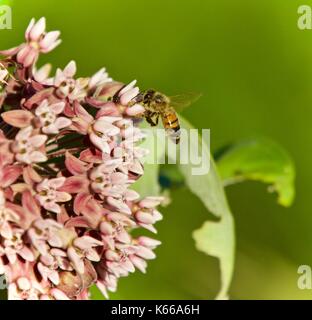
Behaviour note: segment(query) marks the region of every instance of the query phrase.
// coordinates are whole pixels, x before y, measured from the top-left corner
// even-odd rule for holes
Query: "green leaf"
[[[209,141],[204,141],[202,144],[202,140],[199,135],[197,147],[193,141],[187,141],[189,149],[183,146],[183,136],[181,139],[180,158],[187,158],[192,154],[198,153],[202,157],[203,161],[202,165],[204,166],[203,172],[208,171],[204,174],[194,174],[194,169],[199,168],[188,161],[188,164],[180,164],[179,160],[177,166],[178,164],[179,169],[183,175],[187,186],[203,203],[209,211],[218,217],[222,216],[228,207],[225,195],[223,189],[223,184],[217,172],[215,164],[209,150]],[[180,127],[188,132],[189,132],[195,128],[186,120],[180,116]]]
[[[226,214],[221,220],[220,222],[212,222],[208,221],[199,229],[193,232],[193,237],[195,240],[197,249],[220,260],[221,280],[222,285],[217,297],[217,299],[228,299],[228,292],[232,277],[234,264],[235,237],[234,228],[234,223],[233,218],[230,214]]]
[[[200,175],[194,175],[194,168],[191,163],[185,164],[178,163],[179,168],[184,177],[186,184],[193,193],[201,200],[208,210],[221,220],[217,222],[211,222],[207,221],[200,229],[196,230],[193,234],[197,249],[220,260],[221,280],[221,288],[217,298],[222,299],[227,298],[227,293],[231,282],[234,265],[235,233],[234,228],[234,222],[232,216],[224,191],[222,182],[219,176],[213,159],[210,155],[209,146],[209,141],[203,141],[199,135],[198,142],[198,146],[194,143],[189,143],[189,154],[193,154],[197,153],[197,148],[199,153],[205,161],[209,161],[209,171]],[[193,127],[190,123],[180,116],[180,122],[181,128],[190,132]],[[181,145],[180,154],[188,151]]]
[[[285,150],[279,145],[271,140],[262,137],[260,138],[248,139],[232,145],[223,150],[217,162],[218,168],[225,185],[227,185],[247,180],[255,180],[270,184],[269,191],[276,191],[278,194],[278,203],[284,206],[290,206],[293,202],[295,194],[294,184],[295,174],[295,170],[293,162]]]

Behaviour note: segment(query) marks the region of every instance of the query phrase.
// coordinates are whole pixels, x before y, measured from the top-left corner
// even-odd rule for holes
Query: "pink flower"
[[[0,163],[0,187],[2,188],[6,188],[13,184],[19,177],[22,173],[22,167],[19,165],[4,165]],[[2,200],[1,201],[0,199],[0,203],[2,203]],[[1,194],[3,192],[1,191],[0,191]],[[2,196],[0,196],[1,199],[2,199]]]
[[[160,243],[156,240],[146,237],[135,237],[132,230],[144,228],[156,233],[155,223],[163,218],[156,208],[162,198],[152,197],[141,199],[139,194],[130,188],[144,173],[142,161],[147,151],[138,146],[144,135],[137,125],[139,116],[146,110],[136,102],[139,91],[135,81],[125,86],[121,83],[112,81],[103,67],[91,77],[75,79],[76,64],[73,60],[62,70],[58,68],[54,78],[48,77],[52,66],[46,65],[37,70],[35,66],[39,53],[49,51],[59,43],[59,32],[45,33],[45,19],[41,18],[36,24],[33,19],[26,32],[26,43],[2,53],[10,57],[0,61],[0,81],[1,87],[0,106],[5,105],[1,110],[0,133],[0,274],[4,273],[9,283],[8,294],[9,299],[36,300],[88,300],[91,285],[96,284],[106,297],[109,291],[116,291],[119,279],[139,270],[146,272],[147,261],[155,258],[154,250]],[[10,65],[10,73],[6,72]]]
[[[5,199],[3,191],[0,190],[0,235],[5,238],[12,238],[13,234],[13,232],[11,226],[9,222],[15,222],[15,223],[19,221],[19,216],[11,209],[6,207],[5,203]]]
[[[45,281],[51,281],[54,285],[58,285],[60,280],[59,278],[59,274],[55,269],[51,268],[48,267],[39,262],[37,266],[38,270],[42,277]]]
[[[100,230],[102,235],[103,240],[109,248],[114,249],[115,247],[115,241],[122,243],[131,243],[131,238],[127,230],[129,228],[135,228],[136,224],[130,217],[124,214],[112,212],[108,214],[105,221],[101,222],[100,226]]]
[[[39,297],[41,293],[40,288],[41,290],[40,286],[33,283],[27,278],[25,277],[21,277],[16,280],[16,282],[10,283],[8,290],[8,299],[11,300],[39,300]]]
[[[5,55],[10,56],[16,55],[17,62],[21,64],[25,67],[29,67],[36,62],[38,58],[40,53],[47,53],[53,50],[57,46],[62,42],[58,38],[61,32],[57,31],[45,32],[46,24],[45,18],[41,18],[35,23],[34,19],[31,20],[25,33],[26,42],[19,46],[2,52],[1,53]]]
[[[122,158],[123,160],[122,164],[120,165],[118,169],[123,172],[128,174],[132,174],[134,178],[135,179],[139,177],[144,174],[143,166],[140,160],[146,153],[145,151],[140,148],[137,148],[132,145],[128,145],[127,143],[121,143],[120,145],[115,148],[114,147],[113,153],[114,157],[118,158]]]
[[[42,147],[47,139],[47,135],[33,134],[33,128],[30,126],[20,130],[16,136],[12,148],[15,154],[16,160],[27,164],[43,162],[47,160],[47,158],[43,151],[40,150],[40,147]]]
[[[93,169],[90,174],[91,186],[95,193],[99,193],[105,196],[120,196],[126,191],[128,183],[128,177],[126,174],[119,172],[114,171],[120,164],[119,158],[116,160],[112,160]]]
[[[34,261],[35,258],[33,253],[25,244],[22,238],[23,234],[24,234],[24,230],[16,228],[13,228],[12,231],[11,235],[7,237],[2,237],[4,238],[3,242],[3,246],[2,248],[0,244],[0,256],[5,255],[8,259],[11,264],[15,263],[17,259],[17,255],[21,256],[21,257],[27,261]]]
[[[163,202],[161,201],[165,201],[163,197],[148,197],[138,202],[138,206],[135,210],[134,215],[139,225],[144,228],[154,233],[158,233],[157,232],[153,225],[154,224],[159,221],[162,220],[162,214],[154,208]]]
[[[8,266],[10,267],[6,267],[7,274],[7,278],[9,282],[8,293],[8,299],[11,300],[69,300],[65,293],[60,290],[56,288],[51,287],[50,282],[45,279],[37,279],[37,272],[35,272],[34,268],[41,269],[41,267],[36,266],[36,264],[32,262],[24,262],[18,261],[13,265]]]
[[[50,251],[50,246],[54,248],[60,248],[63,246],[62,231],[65,228],[61,224],[52,219],[37,219],[33,224],[33,225],[28,231],[28,236],[34,248],[42,255],[43,259],[49,259],[44,262],[50,261],[51,262],[46,264],[48,265],[52,264],[54,253],[56,252]]]
[[[118,94],[118,100],[122,105],[127,106],[126,110],[126,114],[130,116],[134,116],[145,113],[145,109],[142,105],[135,103],[131,103],[135,97],[137,97],[140,92],[139,88],[135,86],[136,84],[136,79],[129,84],[123,88],[122,88]]]
[[[61,102],[49,105],[47,100],[45,100],[36,108],[35,113],[39,120],[42,127],[42,132],[48,134],[55,134],[59,133],[59,130],[63,129],[71,125],[71,120],[65,117],[56,117],[63,112],[65,106],[65,102]]]
[[[107,299],[109,298],[108,291],[115,292],[117,291],[118,277],[100,268],[100,266],[98,266],[97,271],[101,276],[101,277],[96,283],[96,285],[101,292],[105,297]]]
[[[140,91],[138,87],[135,86],[137,81],[135,80],[133,81],[122,89],[118,94],[119,100],[122,105],[128,105],[129,102],[138,95]]]
[[[100,256],[94,248],[95,247],[104,245],[103,244],[103,243],[89,236],[84,236],[79,238],[78,238],[73,241],[73,246],[71,246],[67,249],[67,253],[69,258],[72,262],[76,271],[83,275],[84,271],[84,264],[83,259],[85,258],[91,261],[97,262],[100,261]]]
[[[133,194],[130,190],[130,192],[126,191],[126,192],[118,197],[113,197],[111,196],[107,197],[106,201],[113,209],[118,211],[119,212],[131,215],[131,210],[127,202],[133,200],[138,197],[138,194],[137,193],[133,191]],[[129,199],[128,197],[129,194]]]
[[[110,153],[111,149],[110,144],[113,140],[120,132],[120,128],[115,124],[123,118],[119,117],[115,117],[105,116],[99,117],[95,119],[77,102],[74,106],[74,111],[77,117],[73,118],[73,125],[77,131],[84,132],[88,134],[90,139],[94,146],[104,153]]]
[[[61,208],[58,202],[65,202],[70,201],[71,197],[69,193],[58,191],[58,189],[62,187],[66,179],[65,177],[59,177],[61,178],[49,179],[51,180],[45,179],[36,186],[37,193],[36,198],[43,207],[47,210],[56,213],[61,213]]]
[[[28,111],[24,110],[10,110],[12,111],[3,112],[1,115],[2,118],[6,123],[18,128],[24,128],[30,126],[33,119],[34,118],[32,113]]]
[[[45,252],[45,254],[40,257],[40,261],[46,266],[53,270],[57,270],[59,268],[62,270],[70,271],[74,270],[67,256],[66,252],[60,249],[56,248],[53,248],[48,251],[50,252]]]
[[[155,248],[161,244],[161,242],[157,240],[142,236],[137,239],[136,240],[139,245],[135,251],[135,253],[130,255],[129,258],[135,267],[141,271],[142,273],[146,273],[146,269],[147,265],[146,261],[144,258],[144,253],[145,253],[146,256],[146,251],[142,250],[144,247],[150,250],[154,250]],[[148,256],[151,257],[155,257],[155,255],[149,251],[148,252]]]
[[[33,76],[36,81],[43,84],[48,85],[53,85],[53,78],[49,78],[49,75],[51,71],[52,67],[52,65],[48,63],[48,64],[43,65],[42,67],[38,69],[34,66],[33,69]]]
[[[89,136],[92,143],[97,147],[103,152],[106,153],[110,153],[111,150],[108,142],[109,142],[111,137],[115,136],[119,133],[120,129],[116,126],[113,123],[120,120],[120,118],[116,117],[99,117],[93,124],[91,128]]]
[[[1,64],[0,65],[0,85],[2,84],[6,84],[6,81],[9,75],[9,73],[7,69]]]
[[[89,89],[93,89],[103,85],[104,84],[108,82],[112,82],[112,78],[109,77],[107,72],[105,68],[102,68],[91,77],[89,81],[88,86]]]
[[[70,300],[65,293],[60,290],[56,288],[50,288],[47,284],[43,286],[43,285],[38,282],[37,279],[30,279],[27,277],[20,277],[14,282],[10,283],[8,290],[8,299],[11,300]]]
[[[116,291],[117,283],[117,278],[126,276],[130,273],[134,272],[136,268],[145,274],[147,265],[146,260],[154,259],[155,255],[153,251],[160,243],[159,241],[146,237],[140,237],[133,240],[132,243],[116,243],[115,248],[110,248],[105,251],[105,260],[102,260],[100,264],[98,264],[97,269],[98,273],[100,276],[96,284],[103,294],[108,298],[107,289],[112,292]]]
[[[74,75],[76,74],[77,68],[75,61],[70,61],[64,69],[63,72],[61,69],[57,69],[56,74],[54,78],[53,85],[57,88],[56,92],[60,98],[67,98],[71,101],[78,100],[78,101],[83,100],[87,93],[86,90],[89,80],[86,78],[73,79]]]

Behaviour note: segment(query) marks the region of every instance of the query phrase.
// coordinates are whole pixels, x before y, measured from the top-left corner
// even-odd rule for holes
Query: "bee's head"
[[[154,107],[158,107],[166,105],[168,102],[168,98],[164,95],[163,94],[152,89],[148,89],[150,90],[145,91],[144,96],[144,102],[149,105]]]
[[[159,93],[155,93],[153,99],[154,102],[158,105],[162,105],[166,103],[166,98],[163,94]]]
[[[153,103],[157,106],[166,106],[169,102],[169,100],[167,96],[159,92],[155,92],[152,101],[153,99]]]
[[[145,103],[148,103],[152,101],[154,97],[155,93],[155,90],[151,89],[150,89],[148,90],[147,90],[144,92],[143,99]]]

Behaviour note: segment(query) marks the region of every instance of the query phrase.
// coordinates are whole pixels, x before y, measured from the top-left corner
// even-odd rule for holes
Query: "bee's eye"
[[[157,103],[162,103],[163,101],[163,100],[162,96],[158,95],[155,97],[156,104]]]

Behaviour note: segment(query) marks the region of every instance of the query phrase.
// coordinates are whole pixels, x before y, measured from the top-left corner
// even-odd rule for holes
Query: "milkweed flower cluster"
[[[37,69],[35,65],[40,53],[48,53],[60,43],[58,31],[45,32],[45,19],[32,20],[26,31],[24,44],[2,52],[3,58],[0,62],[0,105],[1,109],[0,136],[0,274],[5,274],[8,284],[8,299],[88,299],[90,286],[94,284],[107,296],[108,291],[115,291],[119,277],[124,277],[138,269],[145,273],[147,260],[155,258],[154,250],[161,242],[145,236],[133,237],[131,230],[142,227],[156,234],[154,224],[163,217],[156,208],[163,199],[156,197],[141,198],[131,187],[144,173],[142,161],[147,151],[137,146],[144,137],[135,120],[144,110],[141,105],[130,103],[139,91],[134,81],[128,85],[111,80],[104,68],[88,78],[76,78],[76,65],[73,60],[63,69],[57,69],[55,76],[50,76],[50,64]]]

